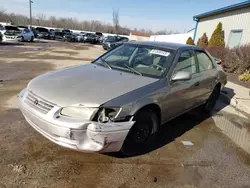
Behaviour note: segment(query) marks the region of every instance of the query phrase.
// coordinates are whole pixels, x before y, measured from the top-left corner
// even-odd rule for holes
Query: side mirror
[[[189,72],[182,71],[178,71],[172,78],[172,81],[181,81],[190,80],[192,78],[192,74]]]

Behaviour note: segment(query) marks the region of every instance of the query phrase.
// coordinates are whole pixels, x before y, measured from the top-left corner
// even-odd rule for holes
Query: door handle
[[[196,82],[194,85],[195,87],[200,85],[200,82]]]

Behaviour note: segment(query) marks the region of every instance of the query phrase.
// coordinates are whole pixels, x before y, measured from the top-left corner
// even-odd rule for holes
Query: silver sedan
[[[222,69],[218,66],[211,55],[203,49],[195,46],[158,42],[128,42],[104,54],[89,64],[82,65],[49,72],[39,76],[30,81],[27,87],[19,95],[20,108],[27,122],[41,134],[56,144],[79,151],[90,152],[120,152],[126,155],[133,155],[143,147],[151,135],[160,130],[160,127],[170,120],[196,107],[201,106],[208,112],[213,108],[222,88],[226,83],[226,76]]]

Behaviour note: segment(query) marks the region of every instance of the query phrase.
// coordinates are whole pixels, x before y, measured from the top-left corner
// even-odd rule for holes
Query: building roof
[[[132,35],[139,36],[150,37],[150,34],[142,32],[135,31],[131,31],[130,35],[131,34]]]
[[[195,21],[201,19],[199,18],[204,18],[210,16],[215,15],[226,12],[242,8],[249,6],[250,6],[250,1],[246,1],[239,3],[228,6],[218,9],[204,13],[194,16],[193,18]]]
[[[187,33],[192,32],[196,29],[194,28],[191,29],[186,32]]]
[[[190,45],[177,43],[166,42],[154,41],[129,41],[131,42],[127,42],[131,44],[146,45],[151,46],[164,48],[169,49],[177,50],[181,48],[188,47],[190,47]],[[191,46],[194,48],[201,49],[197,46]]]

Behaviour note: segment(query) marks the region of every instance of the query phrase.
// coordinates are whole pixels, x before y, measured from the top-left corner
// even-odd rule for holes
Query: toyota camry
[[[151,135],[157,132],[168,121],[200,105],[207,113],[212,110],[220,94],[220,90],[227,82],[225,73],[216,63],[213,57],[205,50],[196,46],[161,42],[146,42],[132,41],[124,44],[104,54],[90,63],[48,72],[31,80],[25,89],[21,91],[19,96],[20,108],[27,122],[36,130],[49,140],[61,146],[84,152],[120,152],[127,155],[132,155],[145,145]]]

